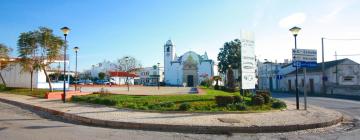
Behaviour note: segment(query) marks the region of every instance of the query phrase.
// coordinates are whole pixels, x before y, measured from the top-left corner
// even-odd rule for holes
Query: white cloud
[[[339,5],[329,13],[323,17],[319,19],[319,22],[323,23],[327,23],[332,21],[336,19],[337,15],[348,5]]]
[[[283,28],[289,28],[293,26],[297,26],[300,25],[305,22],[306,18],[306,14],[304,13],[295,13],[293,14],[281,19],[279,22],[279,26]]]

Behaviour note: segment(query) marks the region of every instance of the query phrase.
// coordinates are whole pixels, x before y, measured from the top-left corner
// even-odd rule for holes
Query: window
[[[348,82],[353,81],[354,76],[344,76],[343,79],[343,81],[347,81]]]

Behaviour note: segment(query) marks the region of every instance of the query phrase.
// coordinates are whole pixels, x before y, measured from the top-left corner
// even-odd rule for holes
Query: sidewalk
[[[251,113],[247,114],[233,113],[162,113],[145,112],[120,109],[98,105],[84,104],[68,103],[64,104],[59,100],[50,100],[18,95],[0,93],[0,101],[3,102],[27,108],[43,111],[62,117],[69,120],[78,121],[87,124],[97,126],[117,128],[168,131],[198,133],[219,133],[242,132],[247,133],[270,132],[282,132],[324,127],[336,124],[342,121],[342,114],[338,112],[313,106],[310,106],[307,111],[302,110],[298,111],[292,102],[287,102],[288,106],[288,109],[283,111],[274,111],[262,113]]]

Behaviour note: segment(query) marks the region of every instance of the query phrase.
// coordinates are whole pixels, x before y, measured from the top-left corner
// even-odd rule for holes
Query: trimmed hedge
[[[282,108],[286,108],[287,106],[285,102],[278,100],[276,102],[275,100],[272,104],[272,108],[276,108],[277,109]]]

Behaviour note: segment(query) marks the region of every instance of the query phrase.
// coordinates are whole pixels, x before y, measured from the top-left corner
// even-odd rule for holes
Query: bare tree
[[[134,72],[136,69],[141,67],[141,63],[136,59],[133,57],[129,56],[125,56],[117,60],[117,66],[118,70],[127,72],[126,79],[126,81],[125,82],[128,88],[128,92],[129,90],[129,73]]]

